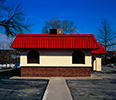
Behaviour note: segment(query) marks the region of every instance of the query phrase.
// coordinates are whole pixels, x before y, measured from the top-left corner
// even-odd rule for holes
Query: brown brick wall
[[[21,67],[21,76],[24,77],[90,77],[91,75],[91,68],[90,67],[86,68],[78,67]]]

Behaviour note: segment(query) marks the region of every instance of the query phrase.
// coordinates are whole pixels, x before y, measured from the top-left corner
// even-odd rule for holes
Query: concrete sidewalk
[[[70,93],[66,83],[65,80],[65,78],[57,77],[51,77],[49,83],[45,92],[42,100],[73,100]]]
[[[12,79],[46,79],[59,78],[64,78],[66,80],[72,79],[83,80],[102,80],[103,78],[99,76],[94,75],[96,74],[91,74],[91,77],[28,77],[14,76],[9,78]]]

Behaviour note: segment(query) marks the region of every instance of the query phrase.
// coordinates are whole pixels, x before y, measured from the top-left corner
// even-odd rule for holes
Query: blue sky
[[[93,34],[95,34],[96,30],[100,23],[103,18],[107,18],[111,23],[111,25],[114,29],[116,32],[116,0],[8,0],[7,3],[7,4],[12,5],[12,4],[17,5],[19,2],[23,7],[23,9],[27,15],[27,19],[28,17],[32,22],[34,25],[32,26],[32,30],[31,34],[36,34],[41,33],[42,28],[45,24],[45,21],[53,18],[57,18],[63,20],[68,19],[69,21],[73,21],[75,26],[77,26],[78,29],[80,33]]]
[[[45,24],[45,21],[53,18],[57,18],[63,20],[68,19],[69,21],[73,21],[74,23],[77,27],[81,34],[82,33],[90,33],[94,34],[102,19],[105,18],[109,19],[109,20],[111,23],[112,27],[116,28],[116,0],[7,0],[9,1],[8,4],[16,4],[21,3],[22,7],[23,5],[23,10],[27,13],[27,17],[33,22],[34,26],[32,28],[32,32],[30,33],[41,33],[42,28]]]

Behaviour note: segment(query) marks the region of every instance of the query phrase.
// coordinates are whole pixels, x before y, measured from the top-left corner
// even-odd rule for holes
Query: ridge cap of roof
[[[94,36],[94,34],[17,34],[17,36]]]

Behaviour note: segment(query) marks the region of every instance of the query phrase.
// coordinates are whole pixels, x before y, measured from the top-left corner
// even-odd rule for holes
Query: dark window
[[[27,63],[39,63],[39,53],[37,52],[38,51],[32,50],[28,52],[27,57]]]
[[[85,64],[85,56],[83,52],[81,51],[74,51],[72,55],[72,63],[75,64]]]

